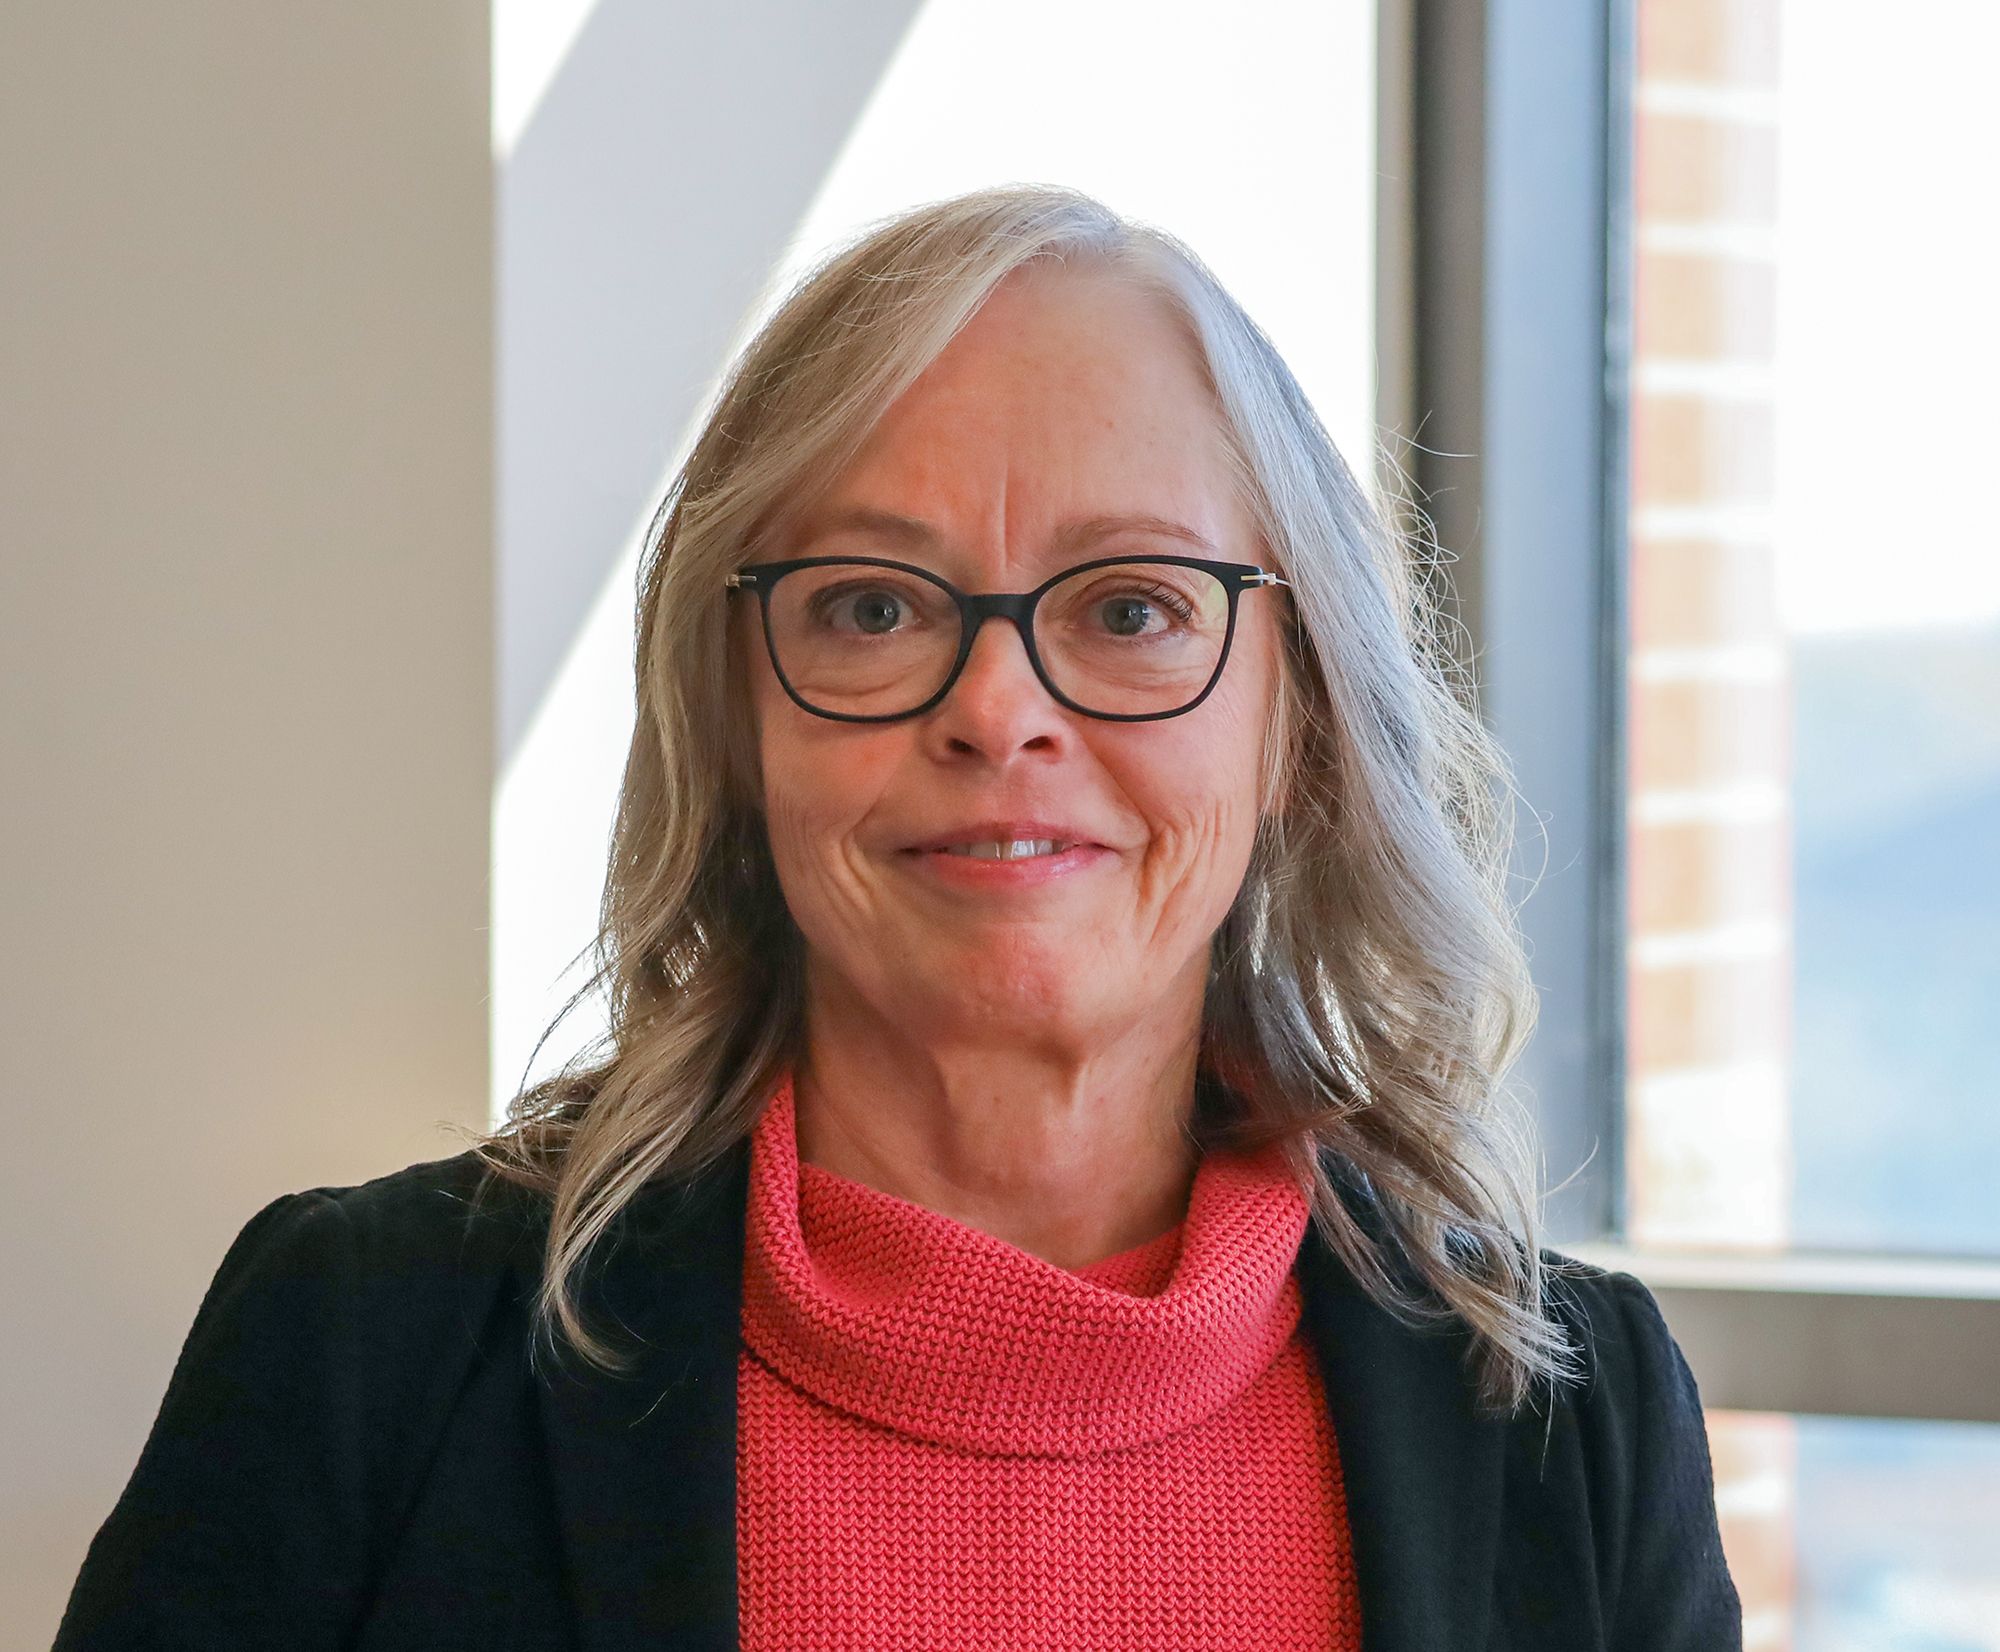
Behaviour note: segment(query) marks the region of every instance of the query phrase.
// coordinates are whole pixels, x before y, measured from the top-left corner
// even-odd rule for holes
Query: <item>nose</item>
[[[1060,743],[1068,731],[1064,709],[1048,692],[1035,671],[1018,628],[1007,618],[993,615],[979,627],[963,670],[947,696],[926,721],[934,734],[956,750],[974,749],[995,761],[1026,747],[1042,748]]]

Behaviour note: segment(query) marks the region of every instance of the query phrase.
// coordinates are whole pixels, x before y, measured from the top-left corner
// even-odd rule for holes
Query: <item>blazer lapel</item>
[[[582,1652],[640,1652],[666,1645],[695,1652],[734,1652],[738,1644],[736,1521],[736,1392],[741,1310],[741,1265],[750,1156],[746,1138],[690,1188],[650,1186],[627,1207],[584,1294],[585,1318],[637,1353],[635,1366],[623,1377],[609,1376],[571,1356],[539,1389],[557,1514]]]
[[[1363,1644],[1372,1652],[1472,1652],[1488,1643],[1501,1510],[1504,1425],[1473,1413],[1468,1375],[1459,1365],[1464,1336],[1407,1328],[1368,1297],[1311,1224],[1301,1244],[1299,1268],[1305,1320],[1318,1357],[1340,1459],[1363,1621]]]

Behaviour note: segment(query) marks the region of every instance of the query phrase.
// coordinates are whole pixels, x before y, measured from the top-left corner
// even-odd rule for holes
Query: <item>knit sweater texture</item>
[[[1076,1652],[1247,1647],[1352,1652],[1362,1641],[1337,1447],[1292,1270],[1309,1215],[1306,1199],[1277,1151],[1205,1154],[1182,1222],[1151,1242],[1070,1271],[943,1214],[800,1161],[790,1078],[772,1096],[753,1131],[738,1379],[739,1644],[760,1649],[1059,1649]]]

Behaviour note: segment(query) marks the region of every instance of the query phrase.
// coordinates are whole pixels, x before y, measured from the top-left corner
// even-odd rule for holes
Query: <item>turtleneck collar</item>
[[[1198,1165],[1184,1220],[1154,1240],[1080,1270],[1067,1270],[948,1216],[798,1160],[794,1089],[787,1075],[754,1126],[746,1223],[742,1335],[750,1350],[781,1376],[829,1405],[899,1432],[943,1445],[997,1454],[1078,1456],[1155,1441],[1204,1420],[1234,1400],[1281,1352],[1298,1324],[1301,1302],[1292,1271],[1310,1214],[1307,1199],[1274,1147],[1255,1154],[1209,1151]]]

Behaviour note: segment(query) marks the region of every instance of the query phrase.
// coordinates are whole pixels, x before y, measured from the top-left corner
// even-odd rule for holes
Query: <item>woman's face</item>
[[[1082,1053],[1145,1020],[1192,1028],[1205,988],[1209,942],[1240,888],[1257,823],[1261,747],[1280,668],[1275,593],[1250,590],[1239,601],[1236,634],[1221,682],[1193,712],[1155,722],[1113,723],[1066,710],[1044,690],[1011,623],[987,621],[951,694],[924,716],[875,726],[819,719],[791,703],[769,665],[751,599],[737,603],[738,641],[750,661],[769,839],[787,903],[808,944],[808,978],[819,1001],[854,999],[912,1034]],[[1171,554],[1270,564],[1234,495],[1212,398],[1183,335],[1159,302],[1094,271],[1032,269],[1010,276],[880,425],[810,518],[772,557],[853,554],[920,563],[972,593],[1030,590],[1056,571],[1095,556]],[[1082,840],[1077,851],[1019,861],[970,860],[921,845],[1009,838]],[[1064,548],[1058,538],[1073,523],[1139,515],[1179,525],[1214,549],[1141,526]],[[928,543],[829,520],[863,510],[916,519],[934,536]]]

